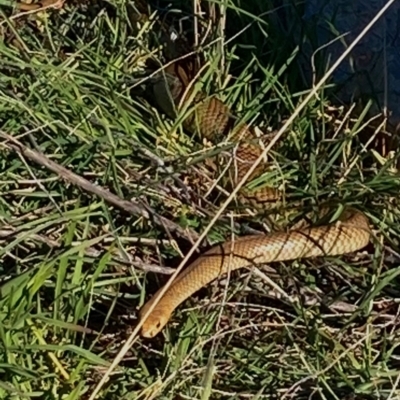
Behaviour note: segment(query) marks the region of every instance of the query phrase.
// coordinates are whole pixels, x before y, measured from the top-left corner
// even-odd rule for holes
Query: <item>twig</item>
[[[130,201],[122,199],[116,195],[101,187],[90,182],[84,178],[76,174],[64,167],[51,160],[45,155],[29,148],[7,133],[0,131],[0,136],[9,142],[4,144],[10,149],[18,153],[22,154],[29,159],[40,165],[45,167],[60,176],[62,179],[75,185],[86,191],[96,195],[108,202],[122,209],[130,214],[140,216],[146,219],[153,219],[155,223],[168,231],[175,232],[180,236],[191,241],[198,239],[198,234],[190,228],[183,228],[168,219],[157,214],[146,206],[146,208],[135,204]]]
[[[94,400],[107,381],[111,373],[123,358],[137,338],[138,333],[144,322],[156,306],[189,259],[197,249],[219,217],[249,178],[260,163],[303,109],[314,96],[345,58],[353,49],[360,40],[369,30],[374,24],[394,2],[396,0],[389,0],[348,47],[344,53],[340,56],[332,66],[298,106],[277,133],[262,153],[249,169],[220,208],[219,212],[215,216],[210,222],[199,237],[199,238],[189,251],[176,269],[174,273],[154,298],[152,305],[151,305],[130,335],[128,339],[122,347],[109,367],[90,395],[89,400]]]
[[[145,272],[151,272],[157,274],[170,275],[176,270],[173,268],[160,266],[153,264],[148,264],[138,260],[131,260],[119,255],[111,255],[111,260],[114,262],[139,269]],[[26,238],[48,245],[50,248],[61,248],[61,245],[59,241],[51,239],[48,236],[39,234],[33,234]],[[4,229],[0,229],[0,239],[8,239],[12,237],[16,237],[24,232],[13,227],[9,226]],[[103,254],[103,251],[95,249],[94,247],[88,247],[84,249],[84,254],[89,257],[98,258]],[[75,242],[70,245],[73,247],[81,245],[81,242]],[[106,237],[103,241],[107,242]],[[139,238],[136,242],[140,242]]]

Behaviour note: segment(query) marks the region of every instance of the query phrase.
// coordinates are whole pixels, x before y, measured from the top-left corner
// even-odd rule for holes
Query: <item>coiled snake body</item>
[[[212,248],[202,255],[178,275],[143,324],[140,332],[143,337],[152,338],[162,330],[169,320],[174,310],[191,295],[218,277],[228,272],[262,263],[284,261],[328,255],[339,255],[359,250],[368,244],[370,237],[368,221],[364,214],[354,209],[346,209],[337,223],[321,226],[311,227],[285,232],[275,232],[267,235],[245,236]],[[210,139],[227,134],[233,126],[233,119],[227,106],[216,98],[207,98],[197,94],[194,98],[195,109],[183,123],[184,127],[191,132],[197,131],[201,135]],[[188,83],[184,70],[178,65],[171,66],[158,77],[154,84],[154,93],[160,107],[171,116],[177,115],[174,109],[179,103],[184,90]],[[256,138],[252,128],[241,123],[236,129],[233,139],[238,141],[235,155],[234,174],[238,182],[243,177],[247,168],[261,155],[262,149],[251,141]],[[245,190],[241,192],[241,200],[246,201],[255,201],[263,202],[277,199],[279,194],[274,188],[264,188],[252,195]],[[158,292],[143,307],[140,312],[141,319],[152,304]],[[259,168],[254,174],[261,173]]]

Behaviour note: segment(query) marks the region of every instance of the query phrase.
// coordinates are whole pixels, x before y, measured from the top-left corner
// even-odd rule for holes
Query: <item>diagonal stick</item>
[[[299,106],[295,110],[291,116],[281,128],[251,167],[227,199],[220,208],[218,212],[208,225],[177,268],[175,272],[164,286],[153,303],[137,325],[124,345],[121,349],[104,375],[95,388],[88,400],[94,400],[112,372],[128,351],[133,343],[142,325],[172,283],[175,278],[206,236],[211,228],[234,197],[262,160],[288,127],[300,113],[310,100],[327,80],[338,66],[370,29],[396,0],[389,0],[385,5],[367,25],[347,49],[338,59],[319,82],[312,90]]]

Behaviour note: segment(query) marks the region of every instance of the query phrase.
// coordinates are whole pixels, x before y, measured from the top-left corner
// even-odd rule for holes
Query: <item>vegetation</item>
[[[82,189],[35,162],[10,141],[10,136],[60,165],[144,209],[200,234],[211,220],[226,197],[222,183],[215,184],[228,150],[199,140],[161,112],[150,99],[145,61],[157,52],[156,25],[146,21],[134,27],[127,1],[66,2],[61,9],[21,14],[8,4],[2,5],[1,77],[0,282],[0,398],[87,399],[136,324],[138,310],[167,278],[193,244],[179,232],[169,231],[154,219],[127,212]],[[210,232],[199,251],[233,236],[286,228],[286,224],[328,201],[339,206],[353,205],[366,212],[375,236],[366,250],[351,255],[259,266],[285,293],[277,293],[258,271],[241,271],[202,290],[179,308],[163,333],[151,341],[138,338],[100,391],[104,399],[258,399],[290,399],[397,398],[399,392],[399,333],[398,329],[400,204],[398,198],[400,183],[397,171],[398,151],[389,151],[381,144],[390,136],[368,112],[371,105],[334,105],[331,82],[308,104],[269,155],[272,168],[251,184],[273,184],[284,189],[284,205],[272,211],[250,210],[232,202]],[[202,77],[203,89],[210,95],[215,93],[239,115],[266,131],[279,128],[310,90],[298,67],[303,36],[313,34],[294,30],[303,7],[291,5],[277,17],[270,2],[229,1],[221,13],[227,18],[226,35],[232,39],[205,46],[203,54],[208,64]],[[211,27],[218,39],[223,24]],[[321,56],[318,72],[327,70]],[[175,1],[172,8],[180,11],[183,6]]]

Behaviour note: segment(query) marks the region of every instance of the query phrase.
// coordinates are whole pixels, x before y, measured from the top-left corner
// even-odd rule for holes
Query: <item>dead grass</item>
[[[398,308],[399,294],[399,180],[396,167],[398,151],[383,154],[367,112],[370,103],[360,110],[331,105],[327,87],[317,100],[310,103],[270,154],[272,169],[252,184],[276,184],[285,190],[285,203],[278,216],[252,212],[233,203],[212,228],[201,250],[234,234],[281,229],[289,222],[285,212],[301,200],[304,205],[291,219],[326,201],[358,206],[369,216],[375,239],[363,252],[343,257],[334,257],[260,267],[286,294],[277,294],[256,271],[233,273],[226,293],[225,282],[215,282],[181,306],[161,336],[151,341],[137,340],[102,391],[102,399],[294,398],[298,399],[393,398],[399,396]],[[0,185],[1,295],[0,300],[1,398],[87,399],[135,324],[138,309],[189,251],[191,242],[145,218],[129,214],[72,185],[7,148],[3,140]],[[211,156],[229,154],[229,150],[202,143],[154,107],[137,81],[144,77],[144,59],[155,49],[152,26],[143,25],[141,32],[133,36],[124,1],[74,4],[23,20],[5,19],[12,9],[2,6],[4,30],[14,33],[20,45],[7,41],[1,43],[1,130],[85,178],[154,211],[173,222],[202,233],[226,197],[223,178],[216,187],[217,172],[210,170]],[[297,69],[298,50],[290,36],[281,35],[283,27],[265,22],[247,24],[272,6],[255,2],[253,8],[236,2],[237,11],[229,8],[225,30],[229,37],[248,27],[230,42],[207,47],[204,53],[210,64],[205,74],[204,90],[225,100],[238,114],[265,129],[279,127],[308,92]],[[154,267],[166,275],[142,271]],[[237,12],[242,6],[248,13]]]

